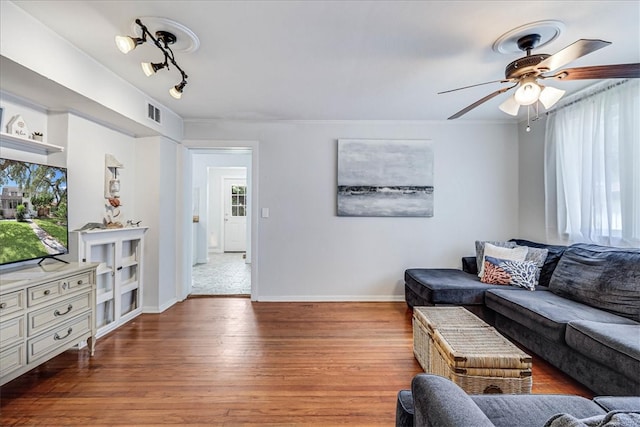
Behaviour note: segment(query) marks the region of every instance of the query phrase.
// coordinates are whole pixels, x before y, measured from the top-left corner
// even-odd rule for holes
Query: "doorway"
[[[193,236],[190,295],[207,296],[250,296],[252,292],[252,266],[251,262],[252,226],[252,176],[251,172],[252,156],[251,150],[207,149],[192,150],[192,187],[194,198],[194,218],[198,217],[198,222],[194,223]]]

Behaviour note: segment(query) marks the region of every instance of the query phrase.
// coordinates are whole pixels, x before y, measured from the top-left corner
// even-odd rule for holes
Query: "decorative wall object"
[[[124,168],[124,165],[117,160],[112,154],[105,154],[105,187],[104,192],[106,213],[105,214],[104,223],[107,228],[122,228],[123,226],[121,222],[117,220],[121,212],[120,187],[120,181],[118,177],[118,169]]]
[[[24,120],[21,115],[16,115],[8,122],[7,127],[7,133],[19,137],[28,138],[30,134],[29,130]]]
[[[390,140],[340,139],[338,143],[338,171],[337,212],[338,216],[426,217],[432,217],[434,208],[433,190],[433,152],[431,140]]]

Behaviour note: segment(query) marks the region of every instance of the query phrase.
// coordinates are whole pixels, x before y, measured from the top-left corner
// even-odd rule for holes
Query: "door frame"
[[[258,243],[259,221],[259,162],[259,141],[197,140],[183,140],[182,145],[184,151],[180,157],[185,160],[182,163],[183,205],[181,212],[183,233],[185,238],[180,244],[184,255],[180,261],[180,267],[178,273],[181,280],[176,281],[178,299],[183,300],[191,293],[192,269],[191,263],[193,246],[192,225],[192,192],[193,183],[194,155],[201,154],[250,154],[251,164],[247,171],[247,182],[249,197],[251,217],[249,221],[250,244],[247,248],[247,259],[250,263],[251,277],[251,301],[259,301],[259,247]]]

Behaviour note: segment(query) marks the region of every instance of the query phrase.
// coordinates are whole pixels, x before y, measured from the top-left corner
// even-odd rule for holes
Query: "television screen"
[[[64,254],[68,253],[67,196],[67,170],[64,168],[3,158],[0,158],[0,265]]]

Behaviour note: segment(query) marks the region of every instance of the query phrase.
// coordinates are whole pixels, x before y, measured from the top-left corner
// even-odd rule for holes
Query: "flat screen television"
[[[67,176],[67,169],[60,167],[4,158],[0,158],[0,265],[30,260],[51,258],[68,253]]]

